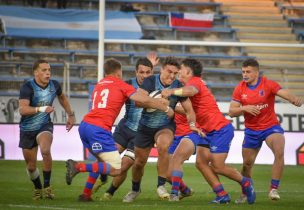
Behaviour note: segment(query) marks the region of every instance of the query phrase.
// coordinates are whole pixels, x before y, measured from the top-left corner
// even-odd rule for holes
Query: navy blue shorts
[[[195,149],[199,141],[200,143],[200,139],[202,139],[203,138],[196,133],[197,132],[193,132],[189,134],[188,135],[180,136],[175,136],[173,141],[169,148],[169,154],[173,154],[178,146],[182,139],[186,138],[191,140],[193,142]],[[195,152],[194,153],[195,155]]]
[[[20,136],[19,147],[23,149],[31,149],[38,146],[37,139],[36,139],[39,134],[43,132],[51,132],[49,133],[53,134],[53,123],[51,122],[48,123],[42,126],[43,127],[38,130],[34,131],[24,131],[20,130]]]
[[[156,128],[150,128],[141,124],[139,124],[138,130],[136,135],[134,143],[135,147],[144,148],[150,148],[154,147],[155,142],[154,138],[156,133],[161,130],[166,129],[172,130],[173,134],[175,131],[176,127],[174,122],[172,122],[167,125]]]
[[[124,118],[122,119],[121,119],[118,125],[117,125],[113,134],[114,140],[117,144],[121,145],[123,148],[128,149],[132,151],[134,151],[134,142],[136,134],[136,131],[131,130],[130,128],[125,125],[126,120]]]
[[[245,135],[242,147],[245,148],[249,148],[256,149],[261,147],[263,143],[264,140],[270,135],[276,133],[284,134],[284,131],[280,125],[276,125],[264,130],[261,130],[257,131],[247,128],[245,130]]]
[[[213,153],[228,153],[230,149],[231,142],[234,136],[234,129],[231,123],[229,124],[217,131],[213,131],[209,133],[208,132],[205,138],[204,138],[208,143],[210,148],[210,152]]]

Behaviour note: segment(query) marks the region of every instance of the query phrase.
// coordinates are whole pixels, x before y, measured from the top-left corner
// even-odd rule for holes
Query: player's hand
[[[202,137],[206,137],[205,133],[200,129],[195,126],[190,126],[190,130],[194,131],[195,132],[200,136]]]
[[[72,115],[68,116],[68,117],[66,125],[66,130],[69,132],[72,128],[75,123],[76,119],[75,121],[75,115]]]
[[[153,52],[149,52],[147,56],[147,57],[151,62],[154,68],[159,62],[159,59],[157,55],[157,53],[152,51]]]
[[[253,105],[247,105],[242,107],[243,111],[248,113],[254,116],[256,116],[260,114],[260,110],[257,106]]]
[[[303,103],[302,99],[298,97],[297,96],[294,100],[294,101],[291,102],[292,104],[296,106],[301,107]]]
[[[50,106],[47,106],[45,110],[46,113],[51,113],[55,110],[54,107]]]
[[[165,104],[163,105],[169,106],[170,102],[170,101],[165,98],[159,98],[158,101],[159,99],[160,103]]]
[[[168,118],[170,118],[170,119],[174,117],[174,110],[170,107],[169,106],[169,111],[166,113]]]
[[[161,93],[161,94],[163,98],[167,98],[173,94],[173,90],[171,89],[163,89]]]

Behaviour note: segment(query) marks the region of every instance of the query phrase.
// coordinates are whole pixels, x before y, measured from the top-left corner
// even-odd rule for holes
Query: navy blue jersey
[[[138,126],[141,115],[143,108],[140,108],[135,106],[135,102],[129,99],[125,102],[126,112],[124,117],[125,121],[125,125],[130,129],[134,131],[137,131]],[[138,89],[139,86],[136,77],[128,80],[125,82],[131,85],[136,89]]]
[[[44,88],[40,87],[35,81],[36,80],[32,79],[24,83],[20,90],[20,94],[19,99],[26,99],[30,101],[30,106],[35,107],[47,106],[51,106],[56,96],[62,95],[62,90],[58,81],[54,80],[50,80],[48,86]],[[20,130],[25,131],[35,131],[40,129],[44,125],[50,122],[50,114],[45,112],[39,112],[32,115],[22,116],[20,124]]]
[[[166,114],[165,112],[157,110],[153,112],[147,112],[145,108],[142,113],[142,117],[141,118],[140,123],[148,127],[153,128],[158,128],[165,125],[169,124],[174,119],[169,119]],[[169,89],[178,88],[182,87],[182,85],[178,80],[174,80],[172,84],[168,86],[165,86],[161,83],[159,74],[157,74],[149,77],[144,80],[142,85],[139,87],[147,91],[149,94],[154,91],[157,90]],[[170,106],[174,111],[175,105],[176,107],[177,102],[182,101],[186,99],[185,97],[180,97],[173,95],[169,97],[170,105]]]

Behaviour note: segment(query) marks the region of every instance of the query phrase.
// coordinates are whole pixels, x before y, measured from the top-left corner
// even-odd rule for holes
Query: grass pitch
[[[156,193],[156,185],[157,179],[156,166],[153,162],[146,165],[144,177],[142,183],[142,192],[135,202],[130,204],[122,203],[122,197],[131,189],[130,174],[126,181],[116,193],[111,201],[100,201],[96,196],[101,197],[109,185],[111,178],[108,183],[96,194],[94,202],[82,203],[77,201],[78,195],[81,194],[87,177],[87,173],[80,174],[75,177],[71,186],[66,185],[65,180],[65,162],[55,161],[53,165],[52,178],[52,186],[55,191],[55,200],[49,200],[33,201],[31,200],[33,186],[26,174],[24,161],[8,161],[0,160],[0,209],[40,209],[61,210],[84,209],[95,210],[93,209],[130,210],[150,210],[154,209],[161,210],[173,209],[177,210],[208,209],[244,209],[248,210],[253,209],[261,210],[280,209],[284,210],[295,209],[304,209],[304,168],[300,166],[286,166],[280,189],[281,201],[272,201],[267,198],[268,190],[271,177],[271,165],[256,165],[254,168],[254,180],[257,197],[256,203],[252,205],[245,204],[239,205],[234,204],[234,200],[240,195],[240,185],[223,177],[221,179],[226,191],[229,192],[233,202],[227,205],[216,205],[208,204],[215,196],[206,182],[197,170],[193,164],[185,164],[184,169],[184,179],[187,184],[195,190],[195,194],[191,197],[183,199],[179,202],[171,202],[159,200]],[[239,170],[241,165],[233,165]],[[41,174],[41,162],[38,163]],[[166,188],[170,190],[168,183]]]

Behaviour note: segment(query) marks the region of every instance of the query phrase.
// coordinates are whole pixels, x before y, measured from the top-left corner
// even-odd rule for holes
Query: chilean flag
[[[195,27],[200,28],[198,27],[206,28],[210,28],[213,26],[214,14],[212,13],[207,14],[187,13],[177,13],[173,12],[175,13],[170,13],[170,26],[173,27]]]

